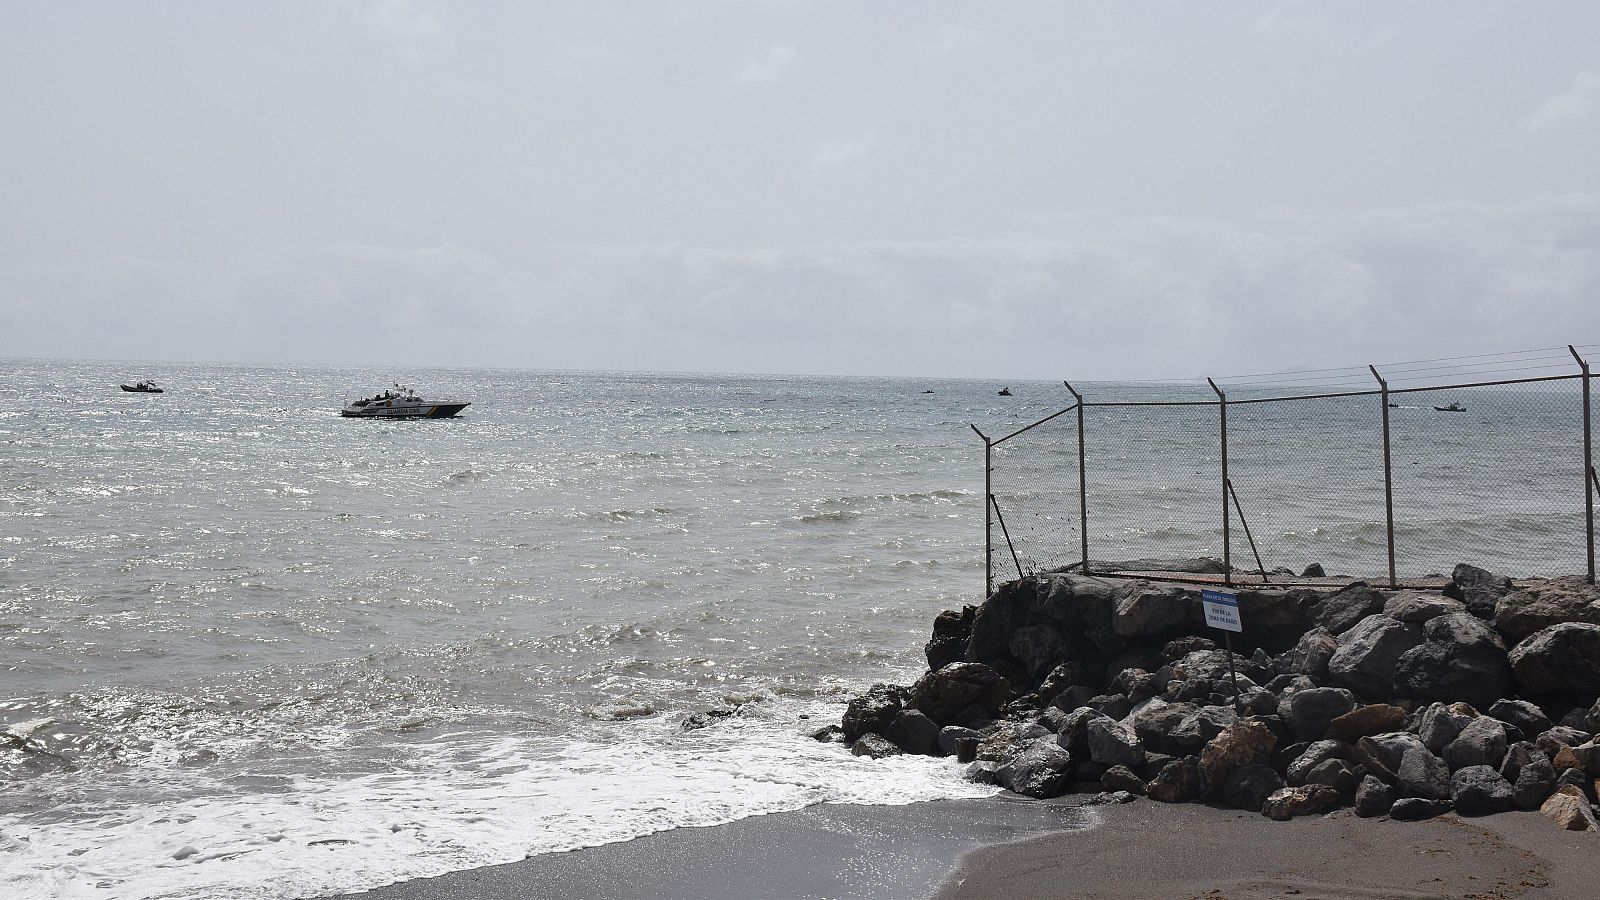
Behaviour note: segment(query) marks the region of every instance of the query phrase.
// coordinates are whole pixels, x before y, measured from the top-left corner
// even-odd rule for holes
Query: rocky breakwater
[[[1385,591],[1359,581],[1338,589],[1250,588],[1237,592],[1245,631],[1235,637],[1236,697],[1228,657],[1205,626],[1198,588],[1177,584],[1049,572],[1006,584],[982,605],[939,614],[926,650],[930,670],[912,685],[878,685],[851,701],[841,724],[819,731],[817,738],[844,741],[859,755],[924,754],[957,757],[967,777],[1039,799],[1090,791],[1103,800],[1220,803],[1282,819],[1352,806],[1356,815],[1418,820],[1450,811],[1471,815],[1535,808],[1564,828],[1596,831],[1600,760],[1600,591],[1576,577],[1518,582],[1463,564],[1442,592]]]

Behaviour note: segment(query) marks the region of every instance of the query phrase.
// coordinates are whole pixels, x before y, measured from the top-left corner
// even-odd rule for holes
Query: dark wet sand
[[[351,896],[363,900],[603,900],[699,900],[755,900],[759,898],[861,898],[865,900],[925,900],[935,893],[964,853],[977,848],[1077,827],[1091,820],[1091,813],[1055,804],[996,798],[991,800],[941,801],[895,806],[821,805],[712,827],[675,829],[624,842],[402,883]]]
[[[1447,816],[1420,824],[1356,818],[1349,810],[1282,823],[1234,810],[1141,801],[1123,806],[1076,809],[1072,798],[1044,803],[999,798],[879,807],[824,805],[706,828],[684,828],[614,844],[399,884],[352,896],[369,900],[555,900],[854,898],[865,900],[961,900],[1091,898],[1098,900],[1385,900],[1389,898],[1473,898],[1477,900],[1592,900],[1600,896],[1600,835],[1560,831],[1534,812],[1471,819]]]
[[[1561,831],[1536,813],[1522,812],[1479,818],[1442,817],[1422,823],[1358,818],[1348,811],[1278,823],[1259,815],[1193,805],[1167,805],[1145,801],[1101,810],[1101,826],[1079,833],[1046,836],[969,853],[937,900],[988,898],[1096,898],[1102,900],[1244,900],[1248,898],[1330,899],[1453,898],[1556,900],[1592,900],[1600,896],[1600,835]]]

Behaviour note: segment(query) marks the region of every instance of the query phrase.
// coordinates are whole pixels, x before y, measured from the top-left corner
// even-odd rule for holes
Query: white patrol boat
[[[418,396],[410,387],[396,383],[393,390],[388,390],[370,397],[354,400],[341,409],[340,415],[346,417],[387,418],[452,418],[470,405],[470,401],[442,399],[429,399]]]

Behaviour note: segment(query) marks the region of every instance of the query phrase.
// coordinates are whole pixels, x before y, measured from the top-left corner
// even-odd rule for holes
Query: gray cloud
[[[774,44],[751,53],[732,77],[733,84],[747,87],[762,86],[776,82],[792,69],[800,58],[800,54],[793,46]]]
[[[1536,129],[1553,128],[1592,120],[1600,110],[1600,71],[1586,69],[1575,77],[1570,88],[1548,99],[1530,116],[1524,120],[1525,127]]]
[[[1458,205],[1344,217],[1261,220],[1249,229],[1212,221],[1058,219],[1009,238],[815,245],[788,249],[730,250],[664,245],[546,246],[527,264],[512,266],[455,245],[407,251],[341,246],[275,250],[212,265],[111,257],[86,267],[22,267],[0,278],[4,355],[128,355],[131,347],[165,358],[233,358],[333,363],[427,360],[441,364],[926,375],[980,374],[1044,378],[1175,377],[1316,364],[1340,364],[1558,344],[1599,338],[1592,297],[1600,296],[1600,196],[1497,207]]]
[[[1063,377],[1174,375],[1539,346],[1594,337],[1600,120],[1592,36],[1600,31],[1600,4],[1553,0],[1535,10],[1499,2],[1132,4],[1024,0],[973,10],[944,2],[899,5],[713,0],[683,4],[504,4],[417,0],[220,4],[175,0],[158,16],[129,5],[28,4],[9,11],[0,39],[0,354]]]
[[[870,130],[853,136],[830,139],[819,143],[813,149],[810,166],[815,170],[829,169],[845,165],[863,159],[872,153],[877,144],[877,133]]]

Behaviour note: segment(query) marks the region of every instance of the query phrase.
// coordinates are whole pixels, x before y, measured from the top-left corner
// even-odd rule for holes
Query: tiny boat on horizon
[[[1458,403],[1453,402],[1446,406],[1434,406],[1433,409],[1437,411],[1448,412],[1466,412],[1465,408]]]
[[[352,401],[340,410],[341,417],[380,418],[452,418],[470,405],[470,401],[443,399],[428,399],[417,395],[411,387],[396,383],[393,390],[387,390],[373,396]]]
[[[126,392],[141,393],[164,393],[164,389],[159,386],[154,379],[142,379],[131,385],[123,382],[120,386],[122,391]]]
[[[1012,394],[1008,387],[1004,387],[998,391],[998,396],[1012,396]]]

